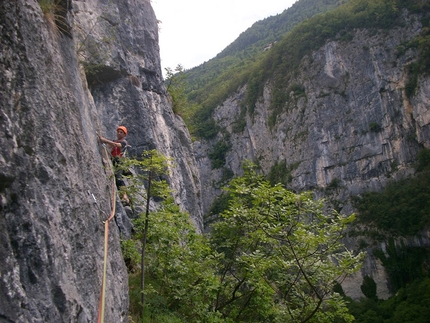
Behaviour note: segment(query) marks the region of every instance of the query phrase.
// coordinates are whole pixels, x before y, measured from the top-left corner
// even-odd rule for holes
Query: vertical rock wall
[[[0,248],[0,322],[95,322],[97,314],[102,274],[104,233],[103,224],[110,212],[110,182],[103,168],[96,137],[92,130],[97,127],[97,111],[83,88],[72,37],[60,34],[44,17],[37,1],[2,1],[0,13],[1,29],[1,59],[0,63],[1,85],[0,144],[2,152],[0,162],[1,189],[0,228],[1,241]],[[128,305],[127,274],[120,250],[118,230],[115,224],[111,224],[106,305],[106,320],[112,322],[126,322]],[[97,198],[97,206],[91,194]]]
[[[117,136],[115,130],[120,123],[129,129],[128,142],[132,147],[129,152],[138,158],[145,149],[157,149],[166,156],[173,157],[176,165],[171,171],[169,181],[177,203],[185,210],[189,212],[198,230],[202,230],[202,208],[199,196],[200,186],[198,171],[193,154],[190,136],[181,118],[174,114],[163,83],[160,63],[158,37],[158,24],[149,0],[133,1],[119,1],[112,3],[108,1],[91,0],[83,2],[78,1],[74,2],[74,23],[76,34],[75,41],[79,59],[84,67],[89,84],[91,95],[101,120],[101,133],[113,139]]]
[[[199,187],[188,133],[181,119],[173,114],[162,83],[158,49],[158,34],[156,19],[149,0],[129,1],[59,1],[54,23],[50,23],[50,15],[42,13],[38,1],[18,0],[0,3],[0,217],[0,322],[96,322],[103,267],[104,222],[110,214],[111,185],[109,169],[103,166],[102,155],[103,151],[97,141],[96,130],[114,139],[117,124],[125,124],[129,129],[129,140],[136,155],[148,148],[158,149],[168,156],[175,157],[179,166],[172,171],[171,184],[176,191],[176,201],[186,210],[190,211],[197,226],[201,225],[201,207],[197,194]],[[128,286],[127,273],[121,254],[118,228],[113,220],[110,229],[105,318],[106,322],[126,322],[128,309]],[[118,217],[124,212],[120,207]]]
[[[272,85],[269,80],[252,116],[246,115],[246,126],[242,132],[234,132],[234,124],[241,116],[241,104],[245,96],[245,87],[233,95],[215,110],[214,117],[218,125],[229,133],[232,147],[226,157],[226,166],[236,174],[240,173],[241,163],[244,159],[258,160],[266,175],[276,163],[284,162],[290,170],[292,180],[288,187],[298,190],[311,189],[325,194],[334,182],[338,182],[337,189],[331,192],[334,198],[343,202],[364,190],[376,190],[382,188],[389,179],[411,173],[417,152],[424,147],[430,148],[429,133],[429,103],[430,91],[428,77],[424,76],[420,79],[417,93],[411,98],[407,98],[404,90],[407,79],[407,65],[417,59],[417,52],[412,48],[399,55],[397,48],[420,34],[422,28],[419,17],[404,15],[404,27],[373,33],[365,29],[356,31],[351,41],[331,41],[311,55],[304,57],[296,75],[284,86],[287,92],[285,106],[277,114],[276,123],[269,123],[273,111],[270,109]],[[215,142],[199,142],[194,145],[201,170],[203,187],[210,187],[203,197],[205,212],[219,190],[209,183],[219,182],[223,171],[211,172],[207,154]],[[216,140],[220,140],[224,135],[220,133]]]

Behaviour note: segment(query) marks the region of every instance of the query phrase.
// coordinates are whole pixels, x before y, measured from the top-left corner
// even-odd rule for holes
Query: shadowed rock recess
[[[182,120],[173,114],[162,80],[159,54],[157,21],[149,0],[87,1],[63,0],[43,13],[37,0],[1,1],[0,8],[0,107],[0,322],[96,322],[103,268],[104,221],[108,218],[111,208],[111,184],[109,171],[103,165],[103,150],[97,141],[96,131],[109,138],[115,138],[115,127],[123,123],[129,130],[128,142],[132,145],[131,154],[138,156],[146,149],[157,149],[165,155],[175,158],[176,164],[169,179],[177,203],[190,213],[198,229],[202,229],[202,209],[198,197],[200,186],[188,132]],[[122,206],[118,204],[117,219],[121,229],[112,220],[110,227],[105,318],[106,322],[126,322],[128,310],[128,288],[127,274],[120,248],[120,234],[130,235],[130,223]]]

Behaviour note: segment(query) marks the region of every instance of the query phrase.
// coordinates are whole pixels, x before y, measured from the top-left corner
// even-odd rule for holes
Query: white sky
[[[157,19],[162,22],[159,25],[159,35],[161,63],[163,74],[165,67],[175,69],[179,63],[186,69],[192,68],[214,57],[231,43],[244,31],[254,23],[265,18],[279,14],[298,0],[168,0],[151,0]]]

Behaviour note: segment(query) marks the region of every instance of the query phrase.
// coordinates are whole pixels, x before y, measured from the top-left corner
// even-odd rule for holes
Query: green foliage
[[[417,164],[416,169],[418,172],[425,171],[430,171],[430,149],[423,148],[425,149],[420,150],[418,154],[417,155]]]
[[[228,79],[222,74],[234,75],[231,71],[238,71],[248,69],[253,63],[259,59],[257,56],[261,55],[266,47],[281,39],[298,24],[307,19],[319,13],[325,12],[347,1],[331,0],[303,0],[296,3],[290,8],[281,14],[267,18],[257,22],[251,27],[241,34],[237,39],[214,58],[203,64],[186,72],[189,77],[189,90],[192,97],[198,99],[199,103],[205,97],[207,93],[211,92],[224,80]],[[205,89],[206,85],[210,87],[210,92]]]
[[[300,163],[295,163],[287,166],[286,161],[287,160],[283,160],[279,162],[275,162],[275,163],[271,168],[268,175],[267,174],[267,178],[272,185],[278,184],[278,183],[282,184],[286,186],[293,180],[292,173],[298,167]]]
[[[429,277],[416,281],[399,290],[394,296],[387,300],[377,300],[373,298],[358,301],[348,300],[350,312],[354,315],[356,323],[372,323],[376,322],[381,323],[427,323],[430,316],[430,279]]]
[[[176,74],[171,68],[166,68],[167,77],[166,81],[167,89],[172,99],[173,111],[175,114],[179,114],[180,112],[185,110],[187,105],[187,99],[185,93],[186,82],[184,73],[182,65],[178,65],[175,70]]]
[[[170,160],[155,150],[144,151],[140,160],[124,158],[116,167],[124,173],[129,173],[129,176],[125,176],[128,180],[128,184],[126,187],[126,191],[132,203],[143,202],[146,207],[135,222],[135,243],[138,244],[141,250],[140,255],[140,265],[141,276],[140,295],[141,299],[138,313],[139,317],[143,317],[146,303],[147,289],[145,286],[147,254],[147,244],[149,232],[151,199],[157,198],[163,201],[169,201],[170,192],[166,181],[160,179],[161,176],[167,174]],[[122,244],[127,246],[126,251],[132,249],[130,245],[132,242]],[[132,168],[138,172],[134,175],[128,171]],[[126,254],[125,261],[129,260]]]
[[[374,280],[370,277],[366,275],[364,278],[363,284],[360,287],[363,294],[368,298],[376,299],[377,297],[376,293],[377,289],[377,286]]]
[[[421,34],[411,41],[404,46],[403,50],[410,48],[415,48],[418,52],[419,55],[417,61],[412,63],[407,66],[408,78],[405,87],[406,96],[410,98],[414,95],[418,86],[418,80],[421,75],[428,75],[430,72],[430,27],[423,27]]]
[[[143,183],[147,183],[151,178],[151,190],[149,196],[163,199],[169,197],[171,193],[165,180],[163,180],[163,176],[168,174],[170,168],[174,166],[172,159],[162,155],[162,154],[155,150],[148,150],[143,152],[141,157],[139,159],[123,158],[121,163],[116,166],[126,174],[131,168],[136,170],[134,175],[125,176],[128,182],[127,189],[127,193],[130,197],[132,203],[140,203],[148,197],[148,192],[142,189]]]
[[[228,192],[224,192],[214,200],[210,209],[209,213],[214,215],[218,215],[225,211],[228,207],[228,204],[230,200],[230,194],[226,193]]]
[[[187,90],[189,101],[198,104],[204,113],[196,115],[193,124],[199,125],[210,119],[214,109],[220,104],[232,93],[242,86],[248,83],[247,97],[246,102],[256,102],[262,93],[261,88],[251,88],[248,82],[251,78],[256,80],[251,84],[259,84],[264,77],[264,73],[250,73],[268,51],[264,51],[267,45],[273,44],[281,39],[299,23],[319,13],[327,11],[347,1],[345,0],[301,0],[279,15],[268,18],[258,22],[244,32],[230,45],[216,57],[193,69],[186,71],[188,85]],[[197,131],[193,134],[199,136],[205,135],[211,132],[207,130],[203,132]],[[243,126],[241,121],[234,130],[239,133]],[[207,122],[204,127],[216,126],[211,122]],[[255,106],[248,106],[248,110],[252,113]]]
[[[219,129],[214,120],[211,116],[213,110],[203,109],[196,110],[194,115],[192,115],[191,124],[192,134],[198,137],[205,139],[211,139],[215,138],[218,133]]]
[[[214,188],[221,188],[227,184],[234,176],[234,173],[229,167],[225,166],[222,168],[221,174],[222,173],[220,180],[216,182],[213,182],[212,184]]]
[[[401,2],[396,0],[389,1],[385,0],[351,0],[346,4],[334,10],[322,15],[318,15],[302,23],[295,28],[278,43],[252,72],[249,83],[250,87],[254,93],[259,93],[269,78],[272,80],[274,86],[273,91],[276,93],[282,93],[283,89],[288,88],[291,77],[297,70],[302,58],[323,45],[329,39],[335,38],[341,34],[345,34],[357,28],[369,28],[367,29],[389,28],[398,23],[401,12],[398,7],[403,6]],[[248,105],[252,106],[256,104],[255,95],[250,95],[248,98]],[[279,109],[280,100],[279,99],[272,102],[272,108]]]
[[[188,214],[181,212],[173,200],[169,199],[163,203],[163,207],[158,211],[152,214],[151,228],[148,237],[148,273],[152,281],[157,283],[152,284],[147,295],[147,299],[162,299],[166,310],[174,312],[185,321],[215,322],[218,314],[210,311],[210,305],[214,299],[218,284],[214,271],[217,263],[217,257],[208,246],[205,236],[197,234]]]
[[[328,215],[323,213],[324,201],[314,201],[309,193],[295,194],[286,190],[279,185],[272,186],[255,172],[255,165],[245,164],[243,177],[233,179],[227,189],[225,205],[220,208],[222,219],[213,225],[210,237],[196,233],[189,215],[181,211],[169,194],[155,194],[163,197],[157,208],[151,211],[144,270],[147,278],[145,288],[146,305],[144,315],[140,315],[142,290],[138,286],[141,273],[130,274],[130,307],[133,322],[151,321],[156,322],[205,322],[209,323],[234,322],[333,322],[337,317],[352,323],[352,318],[339,294],[331,292],[338,278],[358,270],[363,254],[353,256],[340,241],[346,226],[353,220],[354,216],[345,217],[334,212]],[[148,225],[146,213],[135,220],[135,235],[133,240],[121,243],[128,263],[136,262],[136,248],[142,248],[142,235]],[[137,160],[129,163],[143,166],[143,173],[150,171],[161,173],[166,169],[166,161],[154,151]]]
[[[337,178],[333,178],[329,184],[327,186],[327,190],[335,190],[339,188],[341,184],[341,180],[340,180]]]
[[[181,211],[175,203],[166,183],[162,178],[167,173],[172,161],[154,150],[143,152],[141,159],[126,159],[119,167],[124,170],[131,168],[135,169],[135,175],[127,177],[128,181],[127,192],[131,199],[133,205],[144,203],[145,209],[134,222],[134,232],[133,239],[122,243],[126,264],[134,264],[128,269],[137,267],[135,249],[141,249],[140,286],[136,286],[139,282],[133,284],[130,294],[132,316],[137,320],[142,317],[142,306],[145,305],[144,310],[145,316],[156,317],[167,317],[173,322],[177,322],[181,319],[188,321],[217,322],[218,314],[210,311],[209,305],[214,296],[217,285],[217,280],[213,270],[217,257],[210,249],[203,235],[197,234],[188,214]],[[157,206],[149,203],[150,199],[159,201]],[[143,182],[147,188],[142,190]]]
[[[250,28],[244,32],[231,44],[216,57],[221,58],[230,55],[236,55],[237,53],[249,54],[264,50],[269,45],[276,41],[279,41],[285,34],[293,29],[299,23],[317,14],[328,11],[346,2],[337,0],[304,0],[296,2],[293,6],[282,13],[257,22]]]
[[[136,244],[133,240],[129,240],[127,239],[125,240],[121,240],[121,249],[124,260],[128,269],[128,271],[132,273],[136,271],[139,266],[140,262],[140,255]]]
[[[382,130],[381,126],[377,123],[375,122],[371,122],[369,125],[369,130],[372,132],[380,132]]]
[[[110,59],[107,49],[114,40],[116,36],[116,28],[110,24],[100,15],[93,23],[90,28],[81,26],[79,24],[75,24],[77,41],[78,45],[76,51],[80,61],[83,63],[86,70],[90,68],[99,66],[114,71],[119,75],[126,75],[125,71],[119,72],[114,69],[114,68],[106,66],[106,61]],[[102,36],[95,31],[97,26],[99,29],[103,29],[104,36]],[[100,75],[98,80],[101,84],[103,80],[103,75]],[[93,70],[94,78],[98,72],[97,68]],[[141,81],[131,79],[131,80],[135,84]],[[137,77],[132,75],[127,75],[130,77]]]
[[[275,125],[277,120],[277,116],[283,112],[284,110],[293,108],[297,106],[298,100],[302,97],[306,97],[305,87],[300,84],[294,83],[287,88],[287,89],[279,87],[274,87],[272,91],[271,106],[272,111],[269,117],[269,127],[273,128]],[[250,102],[251,106],[253,104]]]
[[[390,239],[387,245],[386,254],[380,250],[374,250],[375,256],[380,259],[390,279],[391,288],[395,291],[418,279],[422,279],[423,277],[428,276],[430,272],[425,264],[430,262],[430,252],[429,248],[419,247],[414,247],[395,245],[393,239]]]
[[[166,306],[164,299],[153,295],[147,302],[147,306],[142,317],[139,313],[141,307],[140,302],[141,293],[140,286],[140,273],[129,273],[129,296],[130,300],[129,305],[129,323],[144,323],[148,322],[155,323],[187,323],[176,316],[176,313],[169,311]],[[148,276],[148,285],[151,286],[156,283]]]
[[[54,16],[55,16],[57,11],[61,8],[60,5],[60,1],[62,0],[39,0],[39,5],[42,11],[45,16],[53,16],[53,19],[55,19]]]
[[[280,15],[258,22],[239,36],[239,38],[213,59],[186,72],[188,79],[187,94],[190,102],[195,102],[204,112],[193,115],[192,119],[195,125],[204,125],[205,131],[196,131],[195,136],[214,136],[211,127],[216,127],[215,123],[211,121],[213,110],[235,91],[246,84],[246,95],[243,102],[250,114],[254,113],[255,105],[262,96],[264,87],[270,79],[272,87],[272,111],[269,122],[270,126],[275,125],[277,116],[286,108],[289,97],[288,89],[302,59],[331,39],[349,41],[356,28],[376,31],[402,25],[401,16],[404,9],[421,14],[430,10],[427,2],[418,0],[405,1],[397,0],[353,0],[345,1],[323,0],[314,1],[302,0]],[[420,36],[404,46],[404,51],[408,48],[417,48],[420,58],[408,66],[408,80],[405,86],[407,97],[413,95],[418,84],[418,77],[430,71],[429,23],[423,20],[425,28]],[[271,50],[263,51],[268,44],[273,44]],[[242,129],[242,122],[235,131]]]
[[[255,165],[244,163],[244,176],[232,180],[226,189],[230,198],[228,209],[222,213],[223,220],[214,224],[211,233],[212,247],[224,256],[218,270],[222,285],[218,292],[215,307],[220,313],[236,322],[332,322],[337,317],[341,317],[347,322],[352,321],[352,317],[347,313],[346,306],[338,294],[332,292],[333,285],[344,275],[358,270],[363,254],[355,256],[340,243],[343,230],[354,219],[354,215],[347,217],[335,213],[323,214],[323,201],[314,201],[310,193],[295,194],[278,185],[272,186],[255,172]]]
[[[224,166],[226,161],[225,159],[228,152],[231,148],[232,146],[228,138],[225,140],[219,140],[213,147],[213,149],[208,155],[212,163],[212,169],[216,169],[220,168]]]
[[[238,117],[232,125],[232,132],[235,133],[240,133],[244,131],[246,126],[246,108],[242,103],[240,106],[240,113]]]
[[[172,101],[173,111],[176,114],[181,116],[186,124],[190,132],[194,134],[194,130],[192,117],[195,113],[198,108],[197,104],[191,104],[188,100],[186,93],[186,75],[182,66],[178,65],[175,69],[175,71],[169,68],[165,69],[167,73],[166,86],[167,84],[167,90],[170,95]]]
[[[420,173],[417,173],[415,177],[389,183],[381,192],[370,192],[364,193],[359,197],[354,199],[354,205],[359,212],[358,221],[371,227],[373,226],[382,231],[395,236],[400,236],[414,235],[430,224],[430,171],[424,171]]]

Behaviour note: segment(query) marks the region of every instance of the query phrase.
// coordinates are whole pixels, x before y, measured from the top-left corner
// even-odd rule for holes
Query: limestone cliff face
[[[139,157],[145,149],[157,149],[166,156],[173,157],[176,167],[172,168],[169,180],[177,203],[190,213],[198,229],[202,230],[202,209],[199,195],[200,187],[198,172],[195,162],[189,133],[181,118],[174,114],[163,83],[160,64],[157,21],[149,0],[131,1],[120,1],[115,4],[99,0],[73,2],[74,29],[76,33],[75,46],[78,57],[84,67],[90,90],[90,94],[101,120],[101,131],[106,137],[116,138],[116,125],[123,124],[129,129],[127,140],[132,147],[130,151],[131,155]]]
[[[410,40],[421,32],[420,19],[404,14],[404,27],[378,33],[372,33],[365,29],[355,31],[351,41],[330,41],[309,56],[302,59],[298,75],[285,88],[295,84],[301,91],[290,91],[287,105],[273,126],[269,126],[271,91],[272,87],[270,81],[266,85],[263,97],[258,102],[253,116],[246,115],[246,126],[243,132],[234,134],[233,127],[241,112],[240,105],[244,97],[244,88],[233,95],[215,110],[214,117],[218,124],[229,132],[232,148],[226,158],[226,167],[239,175],[241,162],[245,159],[257,161],[267,175],[275,163],[281,164],[285,162],[292,179],[289,188],[296,190],[313,190],[320,196],[327,197],[346,213],[352,213],[349,197],[363,191],[380,189],[391,179],[412,173],[416,155],[421,147],[430,148],[430,80],[427,76],[420,79],[418,91],[411,99],[407,98],[404,91],[407,76],[405,66],[417,59],[417,53],[411,49],[398,56],[397,46]],[[211,171],[211,165],[207,155],[214,143],[200,142],[195,145],[202,176],[204,210],[208,209],[219,189],[212,184],[221,181],[222,170]],[[359,296],[359,285],[355,288],[358,293],[352,296]]]
[[[97,141],[96,131],[114,139],[117,124],[125,124],[129,129],[129,140],[134,154],[139,155],[143,149],[154,148],[176,159],[177,166],[173,171],[170,182],[176,193],[176,201],[190,212],[197,225],[201,224],[201,207],[198,201],[199,184],[188,133],[181,120],[172,113],[161,78],[156,19],[149,0],[129,1],[61,1],[55,11],[58,28],[49,22],[49,14],[44,15],[37,1],[18,0],[0,2],[0,149],[0,322],[96,322],[100,294],[103,262],[104,223],[111,211],[111,184],[109,171],[103,164],[103,150]],[[105,322],[126,322],[128,309],[128,279],[119,244],[119,229],[112,220],[110,227]],[[117,217],[127,230],[125,211],[119,206]]]

